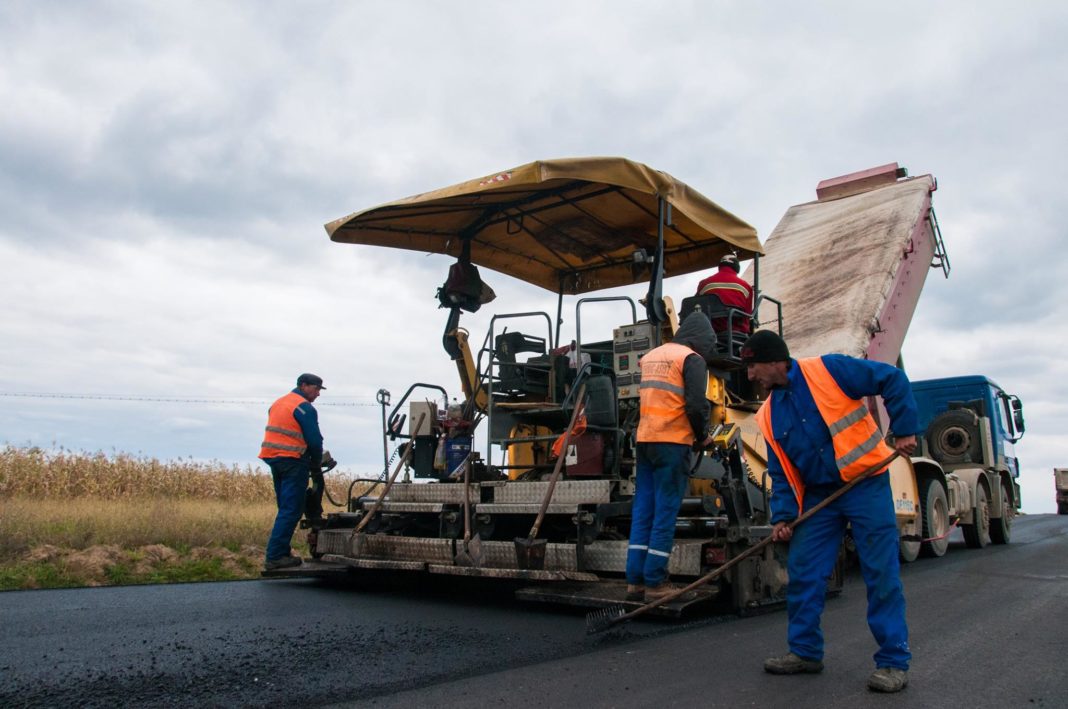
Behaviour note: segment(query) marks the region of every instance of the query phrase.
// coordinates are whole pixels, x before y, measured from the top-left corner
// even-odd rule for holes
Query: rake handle
[[[544,518],[562,469],[564,459],[566,458],[568,445],[579,414],[582,407],[586,385],[585,380],[580,386],[575,399],[575,406],[569,423],[564,435],[561,453],[558,457],[552,474],[550,478],[548,488],[534,523],[527,537],[531,541],[536,538]]]
[[[464,486],[464,549],[466,550],[471,537],[470,520],[469,484],[470,462],[471,455],[470,452],[464,461],[464,478],[463,482]]]
[[[613,620],[612,625],[641,615],[656,607],[676,599],[717,578],[736,565],[772,543],[771,535],[737,555],[723,565],[676,591],[655,601],[650,602]],[[889,465],[900,453],[896,451],[885,459],[871,466],[820,502],[786,525],[791,531],[846,493],[856,485]]]
[[[367,515],[361,520],[352,533],[352,537],[358,535],[377,513],[383,504],[385,499],[404,464],[408,461],[412,454],[414,447],[414,437],[413,441],[409,443],[405,453],[397,464],[384,489]],[[422,423],[426,416],[426,412],[422,412],[413,430],[418,431]]]

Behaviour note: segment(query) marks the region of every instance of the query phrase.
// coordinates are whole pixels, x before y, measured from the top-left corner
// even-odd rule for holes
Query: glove
[[[333,459],[329,451],[324,450],[323,452],[321,461],[319,466],[322,473],[328,472],[337,466],[337,461]]]

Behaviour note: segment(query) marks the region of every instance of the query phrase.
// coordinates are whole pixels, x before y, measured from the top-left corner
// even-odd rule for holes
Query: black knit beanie
[[[742,347],[741,354],[743,364],[790,361],[790,354],[786,342],[775,333],[769,330],[761,330],[756,332],[746,340]]]

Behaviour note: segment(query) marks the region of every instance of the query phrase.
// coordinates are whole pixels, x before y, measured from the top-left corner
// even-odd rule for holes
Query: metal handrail
[[[758,320],[756,323],[757,327],[763,324],[773,322],[777,324],[777,328],[780,338],[783,334],[782,321],[782,303],[777,299],[762,293],[758,297],[754,305],[754,315],[759,314],[760,308],[765,300],[775,304],[777,312],[776,318],[773,320],[762,321]]]
[[[493,440],[492,436],[493,426],[493,412],[494,408],[493,395],[493,389],[495,362],[495,327],[498,320],[514,319],[525,317],[544,317],[548,327],[548,336],[546,343],[552,342],[552,322],[548,313],[541,311],[526,312],[505,314],[496,314],[492,316],[483,350],[487,347],[490,354],[487,365],[487,409],[486,448],[487,464],[491,464]],[[476,362],[480,363],[482,350]]]
[[[637,309],[634,300],[628,296],[612,296],[608,297],[598,297],[582,298],[577,301],[576,306],[576,360],[576,368],[580,367],[582,348],[580,308],[583,304],[589,302],[601,302],[624,301],[630,303],[632,314],[632,324],[637,323]]]
[[[441,392],[443,396],[443,405],[447,410],[449,398],[446,390],[438,385],[418,382],[411,385],[391,412],[387,419],[385,435],[388,435],[388,422],[393,420],[394,417],[398,412],[400,408],[416,388],[422,387],[436,390]],[[401,438],[412,438],[412,436],[399,433],[394,437]]]

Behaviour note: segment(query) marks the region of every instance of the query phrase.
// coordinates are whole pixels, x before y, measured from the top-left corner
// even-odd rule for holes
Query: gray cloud
[[[684,2],[666,8],[637,2],[547,3],[517,7],[490,2],[381,4],[199,3],[5,3],[0,12],[0,255],[5,265],[0,391],[274,399],[299,371],[317,371],[329,381],[321,412],[328,445],[342,462],[369,473],[382,463],[376,406],[329,406],[327,402],[368,404],[383,385],[399,397],[412,381],[439,382],[458,392],[454,367],[439,347],[445,316],[432,299],[449,259],[330,243],[321,225],[350,212],[540,158],[599,154],[627,156],[671,173],[769,234],[789,205],[811,200],[818,180],[895,160],[940,180],[935,202],[954,268],[948,282],[932,271],[904,350],[910,374],[922,378],[981,371],[1024,398],[1031,429],[1018,448],[1024,462],[1025,510],[1052,510],[1049,467],[1064,464],[1064,315],[1068,262],[1062,251],[1066,96],[1068,11],[1060,3],[905,2],[883,6],[829,1],[801,6]],[[0,414],[4,440],[254,463],[262,406],[20,399]],[[555,298],[497,274],[483,273],[500,298],[465,322],[480,343],[493,312],[555,308]],[[676,298],[692,290],[699,273],[668,282]],[[573,300],[564,312],[572,329]]]

